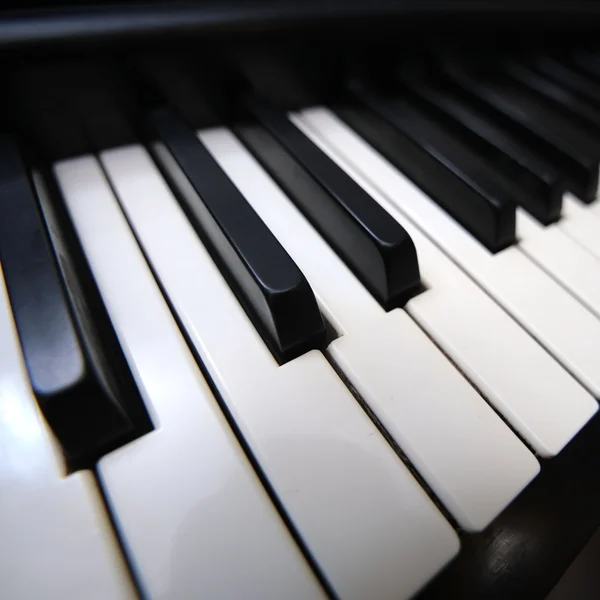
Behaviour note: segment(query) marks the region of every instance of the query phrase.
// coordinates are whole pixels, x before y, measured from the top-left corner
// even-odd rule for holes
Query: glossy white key
[[[561,218],[556,225],[573,239],[596,256],[600,258],[600,213],[596,215],[591,208],[580,201],[569,193],[563,195],[563,206]],[[592,206],[598,204],[597,200]]]
[[[570,292],[596,316],[600,316],[600,261],[590,252],[578,244],[555,224],[543,226],[522,210],[517,209],[517,234],[519,241],[519,248]]]
[[[349,599],[406,597],[412,594],[457,552],[459,539],[342,383],[320,352],[312,351],[279,367],[199,240],[159,172],[141,147],[134,146],[103,153],[103,161],[119,199],[154,269],[224,401],[306,545],[340,598]],[[166,162],[170,159],[164,148],[156,147]]]
[[[58,598],[67,600],[94,599],[133,599],[137,596],[110,521],[91,472],[83,470],[66,477],[60,451],[38,408],[30,387],[11,312],[2,272],[0,268],[0,582],[0,597],[12,600],[39,598]]]
[[[99,471],[144,591],[152,598],[230,598],[308,599],[323,597],[323,593],[236,440],[191,355],[158,288],[97,161],[91,156],[60,163],[54,168],[69,211],[126,356],[156,429],[147,435],[101,459]],[[170,244],[168,236],[162,242]]]
[[[407,230],[416,246],[422,279],[428,290],[411,299],[406,306],[407,311],[455,362],[490,402],[534,449],[540,456],[549,457],[555,455],[569,442],[596,411],[598,406],[593,397],[549,354],[405,217],[382,196],[380,192],[349,163],[330,149],[300,118],[293,117],[298,126],[402,225]],[[544,377],[531,377],[532,373],[543,373]]]
[[[397,208],[420,228],[426,235],[458,264],[576,377],[594,396],[600,396],[600,354],[597,349],[600,332],[600,321],[547,274],[530,260],[516,245],[493,255],[459,225],[440,207],[355,133],[327,109],[316,108],[303,111],[302,118],[332,150],[343,157],[377,189],[386,203]],[[544,377],[543,373],[530,375]]]
[[[536,460],[470,385],[402,309],[386,313],[365,289],[290,200],[284,195],[232,133],[224,129],[202,132],[201,139],[248,201],[294,259],[307,277],[327,315],[335,324],[341,336],[330,344],[328,351],[377,417],[463,528],[470,530],[481,530],[516,496],[539,470]]]
[[[600,193],[598,193],[596,199],[589,206],[588,210],[592,213],[597,217],[600,218]],[[599,186],[600,188],[600,183]]]

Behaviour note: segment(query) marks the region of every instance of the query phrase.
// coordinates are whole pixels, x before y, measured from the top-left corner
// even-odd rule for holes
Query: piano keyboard
[[[0,595],[4,598],[322,598],[396,600],[413,597],[460,553],[461,541],[487,528],[584,428],[597,411],[600,386],[600,202],[596,200],[600,154],[600,61],[590,53],[567,59],[533,57],[484,69],[455,60],[441,61],[434,74],[402,69],[387,81],[366,77],[348,81],[346,100],[286,111],[250,89],[225,125],[198,128],[186,107],[200,105],[197,82],[180,73],[187,86],[170,88],[143,71],[122,90],[103,72],[92,72],[68,71],[16,80],[15,120],[0,138],[0,486]]]

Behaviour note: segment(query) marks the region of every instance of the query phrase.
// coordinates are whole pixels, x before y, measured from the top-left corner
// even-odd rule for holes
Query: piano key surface
[[[591,209],[587,207],[576,198],[569,194],[564,197],[564,207],[562,213],[562,218],[558,224],[561,229],[576,241],[597,257],[600,258],[600,213],[596,214]]]
[[[279,367],[200,243],[152,162],[142,149],[134,147],[106,152],[101,156],[133,229],[222,400],[225,410],[232,416],[297,531],[336,593],[345,598],[362,598],[375,588],[382,598],[408,597],[417,590],[458,551],[458,541],[451,528],[401,462],[321,354],[312,351]],[[188,274],[192,265],[197,278],[191,279]]]
[[[227,130],[203,131],[200,136],[232,179],[302,267],[338,329],[339,337],[329,345],[327,352],[367,405],[464,530],[483,529],[537,473],[538,466],[535,460],[476,394],[447,360],[400,308],[384,313],[337,260],[312,228]],[[435,379],[428,377],[429,368],[436,371]],[[471,451],[475,446],[481,450],[476,454]],[[329,275],[337,272],[335,280]]]
[[[327,118],[319,131],[326,140],[378,189],[382,192],[396,208],[413,222],[454,260],[473,279],[552,354],[594,395],[600,395],[599,356],[594,350],[600,331],[599,321],[557,283],[525,256],[516,245],[496,254],[492,254],[382,157],[339,120]]]
[[[364,175],[320,136],[319,132],[335,125],[336,117],[326,110],[310,110],[293,117],[318,144],[326,151],[391,214],[403,223],[415,241],[420,258],[427,291],[413,298],[407,305],[407,310],[469,377],[482,393],[541,456],[554,456],[573,438],[597,410],[597,402],[516,323],[426,237],[408,221]],[[543,373],[543,377],[530,377],[530,372]]]
[[[99,155],[61,163],[55,170],[77,211],[77,219],[107,308],[156,429],[101,460],[97,475],[111,507],[112,523],[101,513],[112,540],[116,527],[141,594],[178,597],[200,586],[218,598],[255,588],[259,597],[288,597],[291,583],[298,597],[367,597],[376,589],[386,597],[408,597],[431,581],[422,598],[446,597],[449,589],[462,590],[458,597],[476,597],[492,581],[498,590],[529,590],[542,579],[540,564],[519,560],[518,550],[560,563],[591,527],[594,490],[582,498],[579,485],[589,485],[596,458],[593,444],[599,388],[594,342],[599,332],[598,245],[599,209],[590,183],[597,165],[594,136],[578,126],[592,121],[591,73],[555,82],[528,92],[500,77],[500,71],[485,81],[511,105],[510,119],[500,118],[495,96],[476,101],[487,121],[477,136],[492,125],[496,155],[464,129],[449,127],[446,152],[462,142],[508,186],[544,183],[574,189],[569,159],[589,175],[582,199],[565,196],[561,213],[539,213],[539,223],[517,208],[515,245],[492,254],[467,231],[406,180],[402,160],[393,167],[372,149],[394,137],[392,123],[382,124],[379,139],[364,139],[323,109],[305,110],[288,118],[322,154],[316,164],[302,155],[305,180],[317,181],[323,157],[351,184],[334,189],[341,205],[355,190],[402,228],[416,249],[423,285],[402,299],[403,308],[385,311],[366,270],[351,272],[352,234],[347,230],[346,256],[328,235],[332,227],[317,210],[307,219],[294,205],[294,168],[281,177],[280,165],[269,169],[272,181],[228,129],[202,130],[198,136],[237,189],[242,206],[251,206],[305,275],[328,322],[328,346],[277,365],[262,332],[206,241],[175,200],[193,174],[187,166],[179,176],[161,146],[149,146],[163,170],[161,175],[142,145],[104,149],[120,139],[101,98],[81,92],[80,102],[101,113],[85,125]],[[236,486],[213,494],[216,471],[235,474]],[[343,442],[372,462],[358,460],[350,449],[337,454],[320,438]],[[533,583],[518,582],[519,562],[529,562]],[[563,543],[556,560],[547,546],[552,531]],[[447,520],[459,531],[463,549],[452,565],[435,576],[457,552],[458,540]],[[418,151],[424,149],[417,122],[408,122]],[[186,518],[190,504],[208,509],[192,523]],[[116,542],[107,551],[115,565],[125,565]],[[388,100],[405,120],[410,112],[393,97]],[[231,129],[261,158],[238,124]],[[102,242],[118,231],[112,255]],[[209,558],[201,569],[190,558],[198,553]],[[89,198],[100,190],[97,212],[90,210]],[[568,97],[558,85],[570,90],[564,116],[556,107]],[[263,543],[270,547],[266,557],[253,556]],[[245,523],[246,505],[253,507],[252,525]],[[81,472],[62,477],[66,483],[81,480]],[[383,502],[383,491],[391,480],[394,492]],[[502,168],[507,155],[520,170]],[[519,163],[519,148],[534,152]],[[140,311],[140,297],[153,299]],[[416,535],[420,524],[431,536]],[[400,497],[411,499],[399,512]],[[469,560],[481,570],[466,571]],[[442,546],[431,556],[434,539]],[[193,167],[201,181],[204,168]],[[236,577],[222,567],[231,563]],[[210,463],[199,456],[219,456]]]

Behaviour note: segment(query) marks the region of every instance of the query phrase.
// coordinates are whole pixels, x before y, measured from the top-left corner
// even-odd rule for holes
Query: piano
[[[600,8],[592,2],[334,2],[62,3],[10,3],[0,11],[0,356],[0,598],[52,598],[433,600],[439,598],[545,598],[600,526],[600,197],[600,50],[597,45]]]

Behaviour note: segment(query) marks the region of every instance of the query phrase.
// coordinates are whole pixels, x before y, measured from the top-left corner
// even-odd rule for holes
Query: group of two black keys
[[[153,428],[124,356],[58,188],[50,173],[32,175],[13,136],[0,136],[0,259],[30,382],[43,414],[61,443],[71,469],[88,467],[104,454]],[[298,267],[248,203],[175,108],[164,102],[146,109],[147,135],[163,144],[174,160],[170,166],[155,155],[155,159],[190,221],[277,361],[283,363],[326,343],[326,328],[312,289]],[[255,96],[242,100],[244,113],[251,116],[233,130],[343,259],[386,310],[402,305],[420,288],[420,275],[415,247],[407,232],[340,168],[315,145],[282,112]],[[104,108],[96,103],[92,111],[102,111],[101,126],[108,129],[123,117],[109,101]],[[183,194],[172,171],[173,164],[182,172],[195,194]],[[86,110],[73,111],[85,126]]]

